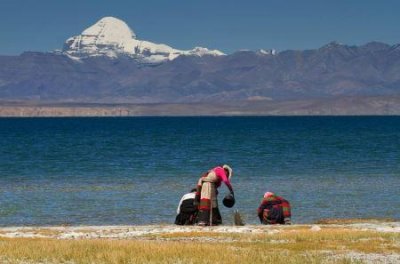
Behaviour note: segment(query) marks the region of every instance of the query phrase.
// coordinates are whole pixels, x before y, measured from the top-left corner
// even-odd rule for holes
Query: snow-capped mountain
[[[123,20],[112,17],[104,17],[90,27],[86,29],[79,35],[70,38],[64,43],[63,53],[74,58],[84,58],[98,56],[106,56],[114,58],[123,55],[132,57],[143,63],[158,63],[174,59],[181,55],[188,55],[203,56],[205,55],[220,56],[225,54],[217,50],[210,50],[206,48],[198,47],[191,50],[178,50],[164,44],[158,44],[147,41],[137,39],[136,35]]]

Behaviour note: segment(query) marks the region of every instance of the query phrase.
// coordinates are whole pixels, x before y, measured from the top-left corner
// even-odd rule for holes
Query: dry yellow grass
[[[358,252],[364,254],[400,254],[400,233],[383,233],[368,231],[360,231],[341,228],[323,228],[319,232],[315,232],[302,228],[286,228],[279,233],[271,234],[264,233],[260,234],[242,234],[203,232],[198,232],[163,234],[139,237],[134,240],[112,240],[108,239],[74,240],[39,239],[19,238],[0,238],[0,262],[11,263],[164,263],[230,263],[321,263],[353,263],[345,256],[346,252]]]

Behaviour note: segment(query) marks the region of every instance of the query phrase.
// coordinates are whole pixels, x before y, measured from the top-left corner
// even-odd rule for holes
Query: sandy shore
[[[109,239],[146,239],[149,235],[153,235],[196,232],[242,234],[250,233],[255,234],[274,234],[288,231],[300,228],[303,229],[308,229],[313,232],[317,232],[324,228],[332,228],[368,231],[400,233],[400,222],[386,222],[380,223],[354,223],[350,224],[298,225],[294,225],[284,226],[280,225],[270,226],[257,225],[235,226],[216,226],[210,227],[188,226],[164,225],[145,225],[139,226],[135,225],[117,226],[78,226],[30,227],[0,227],[0,237],[13,238],[44,238],[67,239],[98,239],[102,238]]]

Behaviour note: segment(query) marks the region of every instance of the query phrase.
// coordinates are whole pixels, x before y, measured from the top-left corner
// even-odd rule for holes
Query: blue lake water
[[[323,218],[386,217],[400,219],[400,117],[137,117],[129,118],[0,118],[0,226],[29,225],[87,225],[141,224],[168,223],[174,222],[176,206],[181,196],[195,185],[199,176],[208,169],[220,164],[229,163],[235,172],[232,181],[237,201],[234,208],[241,212],[247,223],[257,223],[256,210],[264,192],[272,191],[288,199],[292,203],[293,223],[308,223]],[[220,189],[220,205],[224,223],[231,224],[233,210],[221,206],[221,199],[228,191],[223,185]]]

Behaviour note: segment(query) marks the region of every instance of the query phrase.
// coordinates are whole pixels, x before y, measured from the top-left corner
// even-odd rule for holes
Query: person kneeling
[[[257,211],[261,223],[266,225],[273,224],[291,224],[291,212],[290,203],[282,197],[278,196],[271,192],[266,192]]]
[[[188,193],[184,195],[183,196],[180,201],[177,210],[177,215],[175,220],[175,224],[178,225],[193,225],[195,222],[198,211],[197,207],[195,206],[194,205],[194,201],[196,193],[196,188],[194,188]]]

